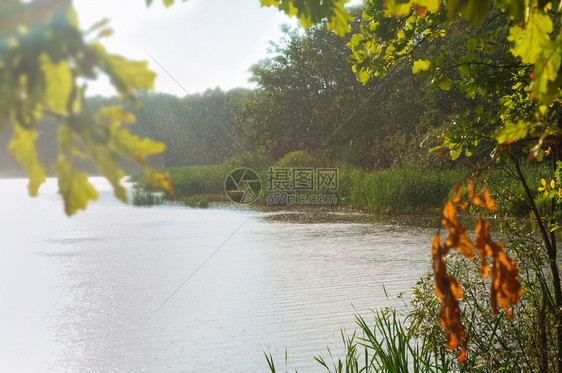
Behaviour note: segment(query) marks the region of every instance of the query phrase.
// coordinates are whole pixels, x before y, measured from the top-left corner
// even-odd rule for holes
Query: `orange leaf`
[[[454,187],[455,195],[453,202],[462,209],[464,210],[468,205],[468,202],[462,200],[461,197],[462,189],[459,185],[455,185]]]
[[[486,278],[488,271],[488,264],[486,258],[492,256],[492,251],[490,247],[487,243],[487,238],[489,235],[488,231],[489,227],[489,223],[484,221],[480,216],[475,230],[476,238],[476,250],[478,251],[480,258],[480,269],[482,278]]]
[[[470,259],[472,259],[475,255],[474,249],[475,245],[468,237],[464,228],[461,224],[459,224],[456,218],[456,209],[451,201],[447,201],[443,211],[443,215],[442,224],[448,229],[449,233],[447,237],[446,245],[458,251],[463,255]]]
[[[418,16],[423,17],[425,16],[427,12],[427,8],[419,5],[416,2],[414,5],[414,9]]]
[[[443,327],[449,349],[454,349],[461,345],[461,350],[458,357],[460,363],[466,362],[466,334],[460,318],[460,311],[458,300],[463,297],[461,285],[455,278],[447,273],[446,261],[442,258],[448,253],[450,249],[454,249],[469,259],[473,259],[476,250],[480,257],[480,271],[483,278],[489,273],[491,278],[490,301],[491,310],[495,315],[499,306],[505,309],[507,315],[510,319],[512,315],[507,303],[516,304],[521,296],[521,287],[516,266],[513,260],[506,255],[502,245],[491,240],[489,229],[490,225],[479,216],[475,231],[476,245],[469,239],[464,228],[457,220],[457,212],[455,205],[464,209],[468,203],[461,199],[462,189],[457,184],[454,188],[455,195],[452,201],[447,201],[443,209],[442,224],[448,230],[447,241],[443,244],[439,235],[434,236],[432,240],[432,260],[434,273],[435,293],[441,303],[439,318]],[[487,209],[493,212],[498,208],[485,185],[480,194],[476,194],[473,180],[468,179],[468,197],[473,204]],[[490,272],[487,258],[493,258],[493,264]]]
[[[484,221],[480,216],[476,229],[477,244],[476,248],[481,258],[480,268],[482,276],[485,277],[488,271],[488,265],[486,261],[486,257],[493,257],[493,263],[490,273],[491,282],[490,297],[490,304],[493,314],[497,314],[498,303],[505,310],[508,317],[513,317],[508,307],[507,303],[516,304],[521,296],[521,286],[519,280],[518,272],[514,261],[508,257],[505,253],[502,245],[493,241],[490,236],[489,229],[490,223]]]
[[[495,212],[498,208],[493,199],[490,195],[488,188],[485,186],[483,187],[481,195],[475,194],[472,201],[474,205],[475,205],[486,208],[490,211]]]
[[[447,341],[447,348],[454,349],[458,347],[460,342],[463,346],[463,352],[465,348],[466,333],[460,319],[460,309],[457,298],[463,298],[462,288],[456,279],[447,273],[446,263],[440,254],[447,251],[440,243],[440,238],[438,235],[433,237],[432,243],[433,249],[433,254],[432,258],[433,262],[435,287],[435,292],[441,303],[441,308],[439,314],[440,321],[445,330],[444,331]],[[462,350],[459,359],[460,360],[462,356]]]

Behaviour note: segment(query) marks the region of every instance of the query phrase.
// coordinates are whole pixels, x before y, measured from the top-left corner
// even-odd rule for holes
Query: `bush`
[[[543,371],[546,366],[548,371],[556,371],[557,358],[555,313],[547,307],[547,299],[555,297],[548,285],[548,276],[545,271],[547,260],[545,253],[536,248],[540,245],[533,239],[529,240],[532,230],[528,222],[518,222],[513,219],[504,218],[496,229],[502,234],[502,240],[506,245],[506,253],[515,260],[518,269],[527,269],[519,273],[523,291],[522,296],[517,305],[513,307],[513,319],[509,320],[502,310],[497,317],[492,314],[489,304],[490,279],[481,277],[478,259],[470,261],[458,255],[450,255],[447,260],[449,274],[455,277],[462,284],[464,296],[459,303],[462,310],[462,320],[467,332],[467,362],[460,367],[454,358],[459,352],[455,351],[447,351],[457,370],[465,371],[499,371],[520,372]],[[433,275],[428,275],[419,280],[414,290],[414,296],[411,305],[411,317],[412,323],[409,329],[414,337],[427,337],[434,350],[446,344],[441,324],[438,318],[440,306],[434,292]]]
[[[315,167],[313,168],[321,167],[321,162],[318,158],[314,157],[305,151],[295,151],[288,153],[281,158],[275,163],[274,167]]]

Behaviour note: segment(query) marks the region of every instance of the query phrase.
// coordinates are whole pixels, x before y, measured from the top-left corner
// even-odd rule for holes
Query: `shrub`
[[[307,152],[302,150],[300,151],[295,151],[288,153],[281,158],[275,163],[274,167],[321,167],[321,162],[318,158],[314,157]]]

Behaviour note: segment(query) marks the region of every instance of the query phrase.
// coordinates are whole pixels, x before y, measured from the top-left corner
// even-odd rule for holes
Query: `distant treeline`
[[[130,126],[132,132],[140,136],[153,138],[166,144],[165,153],[151,157],[148,162],[154,167],[169,167],[189,165],[203,165],[218,164],[244,151],[237,142],[240,137],[240,128],[236,121],[236,114],[240,109],[244,100],[250,93],[249,89],[238,88],[226,92],[216,89],[182,98],[169,94],[145,92],[138,93],[137,98],[141,104],[141,109],[137,110],[127,103],[125,107],[136,115],[136,123]],[[44,117],[38,125],[40,133],[38,145],[41,160],[47,165],[47,169],[51,170],[57,156],[56,134],[57,129],[52,118]],[[0,157],[0,176],[23,174],[18,165],[7,154]],[[87,104],[93,113],[102,106],[119,104],[118,99],[97,96],[87,98]],[[6,149],[12,131],[9,127],[0,134],[0,148]],[[133,170],[132,165],[123,165],[126,169]],[[88,170],[95,173],[93,169]]]
[[[438,133],[466,111],[479,105],[478,98],[466,98],[454,87],[449,90],[432,89],[424,80],[400,68],[390,69],[385,76],[372,79],[369,85],[360,84],[346,59],[350,52],[347,46],[349,40],[335,35],[321,25],[307,30],[284,27],[284,37],[276,44],[272,43],[269,56],[251,67],[251,81],[257,85],[254,89],[238,88],[225,92],[217,88],[181,98],[170,94],[141,92],[136,96],[143,106],[139,111],[127,103],[126,108],[135,112],[137,123],[131,127],[134,133],[164,142],[167,146],[167,152],[149,159],[153,167],[166,167],[221,164],[228,160],[233,164],[261,165],[272,164],[289,152],[304,151],[319,159],[335,164],[341,163],[366,169],[405,168],[419,169],[449,167],[448,159],[429,152]],[[479,33],[460,22],[446,30],[449,38],[428,48],[420,44],[416,58],[443,52],[450,59],[465,51],[467,40]],[[56,127],[53,120],[47,117],[37,126],[41,132],[38,146],[41,158],[49,170],[56,157]],[[9,156],[3,154],[0,158],[0,175],[16,173],[19,168]],[[118,103],[117,98],[89,97],[87,102],[92,111],[106,104]],[[5,149],[11,135],[9,125],[0,135],[0,148]]]

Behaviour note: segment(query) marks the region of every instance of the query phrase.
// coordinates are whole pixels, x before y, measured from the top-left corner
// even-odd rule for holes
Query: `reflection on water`
[[[322,371],[312,356],[325,353],[327,345],[336,356],[341,350],[340,328],[354,329],[354,311],[367,316],[369,308],[402,305],[395,295],[409,289],[429,266],[429,244],[433,230],[377,221],[360,214],[263,212],[230,208],[193,209],[168,206],[136,208],[115,201],[108,186],[101,179],[93,179],[101,192],[99,201],[70,219],[64,216],[55,181],[50,180],[35,200],[26,196],[25,182],[21,180],[0,180],[0,295],[3,302],[0,312],[0,370],[13,372],[54,371],[83,372],[116,371],[201,371],[267,371],[263,352],[270,352],[282,367],[286,348],[289,355],[289,368],[301,371]],[[391,297],[386,298],[382,283]]]

